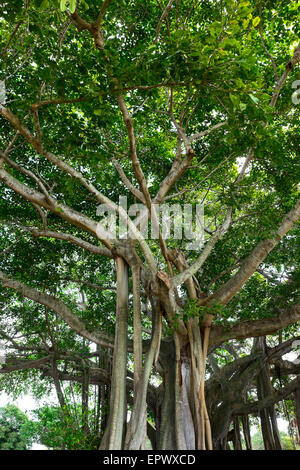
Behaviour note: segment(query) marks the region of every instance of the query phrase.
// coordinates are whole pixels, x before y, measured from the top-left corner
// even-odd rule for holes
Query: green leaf
[[[71,14],[73,14],[75,12],[76,6],[76,0],[69,0],[69,9]]]
[[[249,19],[245,19],[244,21],[243,19],[243,28],[246,29],[248,27],[250,19],[249,21]]]
[[[260,103],[259,102],[259,99],[254,96],[254,95],[251,94],[249,95],[252,101],[256,104]]]
[[[67,4],[67,0],[60,0],[60,9],[61,11],[65,11],[67,9],[67,5],[65,4]]]
[[[49,6],[49,0],[43,0],[40,6],[40,9],[43,10],[48,8]]]
[[[252,23],[255,28],[260,22],[260,17],[258,16],[256,17],[252,20]]]
[[[234,95],[230,93],[230,98],[232,102],[235,107],[239,106],[240,101],[239,97]]]

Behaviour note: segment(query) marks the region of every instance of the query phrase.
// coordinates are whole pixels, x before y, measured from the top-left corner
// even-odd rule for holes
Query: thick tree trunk
[[[124,427],[124,422],[126,418],[126,383],[127,363],[128,307],[128,265],[121,257],[116,258],[117,274],[117,298],[115,342],[114,349],[112,373],[110,405],[110,412],[108,421],[104,435],[101,442],[100,449],[117,450],[122,450]]]
[[[233,444],[234,450],[242,450],[241,430],[240,427],[239,417],[235,417],[233,421]]]
[[[201,444],[202,436],[198,434],[198,445],[197,442],[197,434],[203,430],[199,428],[201,421],[201,399],[200,388],[198,387],[198,395],[195,402],[195,393],[196,387],[192,390],[194,378],[192,374],[192,360],[187,346],[185,355],[182,350],[180,356],[176,355],[176,349],[178,353],[178,347],[174,343],[174,348],[169,350],[167,353],[162,353],[160,358],[163,368],[163,385],[162,385],[156,411],[157,448],[164,450],[193,450],[198,448]]]
[[[299,386],[296,390],[295,394],[296,410],[296,419],[297,429],[298,445],[300,445],[300,388]]]
[[[176,370],[176,366],[175,347],[173,343],[165,344],[161,345],[160,361],[163,369],[162,374],[163,382],[159,389],[158,399],[156,405],[155,415],[156,433],[156,448],[162,450],[171,450],[176,449],[175,413],[175,392]]]
[[[89,406],[89,379],[88,375],[89,373],[87,369],[84,369],[83,373],[82,394],[82,428],[85,435],[87,436],[89,431],[89,422],[88,418]]]
[[[246,416],[242,416],[242,422],[244,438],[245,440],[246,450],[252,450],[252,447],[250,429],[249,419],[248,415]]]
[[[228,447],[228,436],[229,428],[231,421],[232,407],[232,403],[224,401],[217,409],[213,416],[212,422],[213,448],[216,450],[226,450]]]
[[[161,319],[159,303],[155,300],[152,299],[152,337],[149,349],[146,355],[143,368],[140,368],[140,372],[135,382],[134,393],[134,404],[129,425],[127,431],[125,441],[125,448],[134,450],[141,449],[145,446],[145,442],[147,430],[147,419],[146,421],[147,405],[146,401],[149,379],[151,371],[159,346],[160,339]]]
[[[281,445],[275,410],[273,405],[260,411],[261,426],[264,443],[266,450],[281,450]],[[261,362],[261,366],[260,371],[257,377],[257,394],[259,401],[270,395],[274,392],[271,382],[270,377],[269,363],[263,358]],[[257,341],[257,348],[263,351],[264,356],[266,354],[266,350],[265,337],[260,337]]]
[[[189,343],[188,346],[185,345],[186,341],[175,333],[174,336],[175,341],[178,379],[178,390],[180,401],[186,402],[185,411],[183,410],[178,413],[182,420],[179,427],[185,429],[181,438],[181,447],[189,449],[192,444],[199,450],[212,449],[212,443],[210,422],[207,410],[205,396],[205,375],[207,354],[212,316],[206,315],[201,326],[204,328],[203,341],[200,331],[199,319],[195,318],[189,318],[186,325]],[[183,253],[177,250],[167,252],[180,274],[189,267]],[[196,289],[197,284],[194,280],[192,275],[185,280],[185,283],[190,299],[199,301]],[[186,424],[192,419],[194,426],[194,434],[185,435],[187,431]]]

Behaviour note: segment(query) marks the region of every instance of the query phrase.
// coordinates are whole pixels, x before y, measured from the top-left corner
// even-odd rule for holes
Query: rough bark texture
[[[110,413],[107,425],[101,444],[100,449],[118,450],[122,449],[123,439],[123,434],[124,422],[126,418],[126,379],[127,365],[128,309],[128,266],[122,258],[116,258],[117,276],[117,309],[115,341],[113,360],[111,387],[110,409]]]

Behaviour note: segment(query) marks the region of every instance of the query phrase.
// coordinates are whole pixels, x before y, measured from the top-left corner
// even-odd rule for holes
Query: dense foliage
[[[4,408],[0,408],[0,450],[25,450],[30,449],[34,433],[33,423],[29,420],[25,413],[21,412],[15,405],[8,405]]]
[[[154,449],[228,448],[229,440],[239,449],[243,432],[247,448],[251,448],[249,417],[260,416],[265,449],[282,447],[275,417],[280,415],[294,422],[294,436],[300,421],[299,364],[284,359],[284,355],[295,350],[295,341],[299,340],[299,221],[300,213],[299,117],[300,5],[298,1],[177,0],[161,1],[15,0],[0,3],[0,282],[0,337],[7,351],[1,370],[0,387],[15,396],[29,390],[40,399],[55,391],[59,408],[51,407],[40,410],[41,441],[55,448],[74,448],[143,449],[150,441]],[[180,208],[204,206],[204,241],[191,250],[188,229],[179,237],[167,236],[166,219],[158,219],[158,237],[143,237],[143,228],[150,226],[149,210],[166,203]],[[117,214],[117,219],[134,232],[134,240],[99,233],[100,204]],[[127,215],[119,205],[119,196],[125,196],[132,212]],[[194,230],[197,222],[193,220],[188,228]]]

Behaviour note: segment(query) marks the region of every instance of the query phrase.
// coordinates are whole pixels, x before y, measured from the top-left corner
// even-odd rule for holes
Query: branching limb
[[[53,238],[61,240],[67,241],[85,250],[95,254],[107,257],[113,259],[113,256],[110,250],[92,244],[84,240],[67,233],[51,231],[52,230],[43,230],[43,231],[33,228],[29,228],[25,227],[36,237],[44,237]]]
[[[156,44],[159,38],[160,31],[163,21],[165,20],[169,13],[173,4],[174,0],[169,0],[169,1],[161,16],[156,29],[156,33],[154,41],[155,45]]]
[[[194,275],[202,266],[212,251],[217,242],[223,235],[228,229],[231,223],[232,215],[232,210],[229,208],[227,211],[224,222],[219,227],[215,233],[214,233],[206,244],[203,250],[195,262],[181,273],[173,277],[171,282],[173,287],[180,285],[184,282],[190,277]]]
[[[34,181],[45,196],[47,200],[51,203],[51,198],[47,190],[41,180],[31,171],[26,169],[9,158],[6,153],[4,153],[0,151],[0,157],[4,160],[11,166],[15,169],[32,179]]]
[[[51,360],[51,356],[47,356],[42,358],[31,360],[23,360],[21,359],[13,361],[15,363],[8,365],[4,364],[0,369],[0,374],[4,374],[9,373],[16,371],[30,369],[43,369]]]
[[[3,288],[10,288],[17,292],[21,293],[24,296],[49,308],[58,314],[70,327],[73,330],[78,334],[96,343],[105,347],[113,348],[113,339],[109,334],[100,333],[96,331],[90,332],[79,318],[60,300],[51,295],[39,291],[7,276],[4,272],[0,271],[0,278]]]
[[[271,61],[273,67],[275,79],[276,79],[276,83],[278,81],[279,77],[278,78],[277,67],[274,58],[270,53],[267,48],[264,41],[263,35],[262,16],[262,2],[260,2],[259,7],[259,14],[260,18],[259,27],[259,32],[262,45],[263,49],[265,50],[266,54],[269,58]]]
[[[300,321],[300,304],[296,304],[285,311],[278,316],[259,320],[252,320],[241,322],[232,326],[229,328],[216,325],[212,327],[210,339],[210,345],[220,344],[231,339],[236,339],[238,340],[253,337],[267,336],[265,335],[272,334],[292,324]]]
[[[277,82],[275,86],[270,104],[270,106],[274,108],[277,102],[279,95],[281,89],[290,73],[294,67],[300,60],[300,43],[299,43],[294,52],[293,56],[287,65],[284,72],[281,76]]]
[[[139,184],[141,193],[142,193],[145,199],[148,209],[151,207],[151,198],[147,187],[147,183],[137,155],[135,138],[133,122],[128,110],[124,99],[121,94],[117,94],[117,99],[120,109],[122,113],[123,120],[126,126],[129,141],[130,149],[130,155],[135,175]],[[117,86],[117,82],[115,79],[114,82],[115,86]]]
[[[112,201],[95,188],[95,186],[91,183],[78,171],[50,152],[45,150],[41,144],[19,120],[10,110],[0,105],[0,114],[8,120],[33,147],[38,152],[63,171],[77,180],[102,204],[116,212],[123,218],[134,236],[135,236],[139,243],[151,270],[155,275],[157,271],[155,260],[151,251],[148,245],[134,223],[131,220],[124,209]],[[147,187],[145,183],[145,179],[143,176],[143,190],[145,190],[144,196],[150,198]],[[51,204],[48,208],[53,211],[56,205],[55,201],[51,197]],[[104,244],[111,249],[112,249],[109,241],[100,239]],[[44,200],[42,204],[39,196],[39,202],[35,201],[34,202],[45,207]],[[62,215],[61,210],[62,206],[61,205],[57,215]],[[134,150],[135,146],[134,140],[132,143]],[[7,177],[1,180],[4,181],[3,182],[7,181]],[[20,184],[18,181],[18,186],[20,189]],[[80,218],[85,217],[80,214]],[[97,230],[93,233],[97,234]],[[138,166],[139,168],[139,162],[137,161]],[[6,173],[5,170],[0,170]]]
[[[264,260],[272,250],[300,218],[300,198],[294,207],[284,218],[278,229],[270,239],[261,240],[246,259],[245,259],[237,273],[208,299],[208,303],[217,302],[224,304],[228,303],[232,297],[236,294]]]
[[[106,10],[111,2],[111,0],[104,0],[103,4],[100,11],[96,21],[95,21],[93,25],[98,31],[100,27],[100,26]]]
[[[209,134],[215,130],[216,130],[228,124],[228,121],[226,120],[210,127],[210,128],[204,131],[197,133],[194,134],[188,137],[188,140],[190,143],[200,138]]]
[[[23,22],[24,21],[20,20],[15,27],[9,38],[9,39],[6,45],[2,50],[0,53],[0,57],[1,57],[6,54],[6,53],[8,50],[13,39],[20,27],[23,23]]]
[[[281,389],[256,402],[245,404],[247,405],[235,405],[233,408],[233,415],[243,415],[254,414],[282,400],[288,396],[297,389],[300,385],[300,377],[297,378]]]
[[[122,180],[125,186],[129,189],[131,193],[135,196],[144,204],[145,204],[145,199],[141,191],[132,184],[125,174],[120,164],[114,159],[112,159],[112,161]]]

